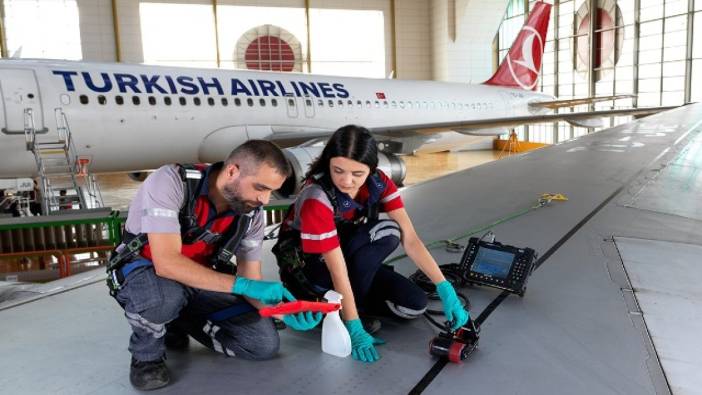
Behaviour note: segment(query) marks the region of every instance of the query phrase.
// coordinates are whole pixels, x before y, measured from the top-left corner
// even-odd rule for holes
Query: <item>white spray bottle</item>
[[[328,354],[340,357],[346,357],[351,354],[352,349],[350,336],[345,326],[342,321],[338,310],[327,314],[323,321],[322,334],[322,351]],[[329,290],[323,297],[330,303],[341,303],[342,295],[333,290]]]

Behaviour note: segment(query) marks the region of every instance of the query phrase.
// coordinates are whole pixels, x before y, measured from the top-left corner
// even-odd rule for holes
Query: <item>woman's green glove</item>
[[[381,358],[374,346],[386,343],[382,339],[376,338],[367,333],[363,327],[360,319],[353,319],[355,320],[346,321],[345,324],[348,330],[351,339],[352,347],[352,357],[357,360],[373,363]]]
[[[436,285],[436,290],[442,302],[444,312],[446,319],[450,322],[451,328],[454,331],[465,325],[469,318],[469,312],[465,310],[461,304],[453,287],[449,282],[445,280]]]
[[[248,279],[243,277],[237,277],[232,288],[232,293],[256,299],[265,304],[276,304],[286,299],[289,301],[294,301],[296,300],[290,292],[279,282],[272,282]]]
[[[300,312],[300,313],[284,315],[283,318],[283,322],[287,325],[293,329],[300,331],[304,331],[309,330],[315,327],[322,319],[322,313],[318,312],[315,313],[307,311],[309,312]]]

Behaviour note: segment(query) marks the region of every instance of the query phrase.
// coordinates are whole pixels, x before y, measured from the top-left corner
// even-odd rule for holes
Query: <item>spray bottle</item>
[[[322,333],[322,351],[331,355],[342,357],[346,357],[351,354],[352,349],[350,336],[345,326],[342,321],[338,310],[327,314],[326,315],[323,322]],[[333,290],[329,290],[323,297],[330,303],[341,303],[342,295]]]

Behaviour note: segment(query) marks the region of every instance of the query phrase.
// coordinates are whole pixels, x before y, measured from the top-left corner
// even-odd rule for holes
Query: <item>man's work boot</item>
[[[189,335],[182,329],[176,325],[166,325],[166,333],[164,339],[165,346],[170,350],[179,351],[187,349],[189,342]]]
[[[152,390],[166,386],[170,381],[170,375],[167,367],[162,358],[154,361],[139,361],[132,357],[130,372],[130,382],[136,389],[144,391]]]

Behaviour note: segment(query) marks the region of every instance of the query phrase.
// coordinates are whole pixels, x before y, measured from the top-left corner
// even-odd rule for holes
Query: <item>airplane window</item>
[[[295,100],[291,98],[289,98],[288,101],[288,106],[293,107],[295,106]]]
[[[223,106],[228,106],[229,102],[228,104],[228,99],[226,98],[221,98],[221,102]]]
[[[99,95],[98,98],[98,103],[102,105],[105,105],[106,103],[106,99],[104,95]]]
[[[167,97],[164,97],[164,104],[168,106],[170,106],[172,104],[172,100],[169,96],[165,96]]]
[[[472,110],[475,110],[475,103],[472,103],[471,106]]]
[[[362,108],[363,104],[361,100],[359,100],[358,99],[357,104],[360,108],[361,106]]]
[[[379,108],[380,106],[379,100],[378,102],[377,99],[374,103],[376,108]]]
[[[311,107],[312,105],[312,101],[310,99],[306,99],[305,102],[306,106]]]
[[[264,98],[260,98],[262,99],[259,99],[259,103],[262,107],[266,105],[266,102]]]
[[[353,107],[353,102],[352,100],[348,100],[347,103],[347,104],[349,107]]]
[[[272,100],[271,98],[271,104],[273,107],[277,107],[278,104],[277,99],[273,98]]]
[[[321,99],[318,100],[318,105],[319,107],[323,107],[324,105],[324,101]]]
[[[132,96],[132,101],[134,105],[140,105],[140,98],[137,96]]]
[[[125,102],[124,101],[123,97],[118,95],[118,96],[115,97],[115,100],[116,104],[121,105]]]
[[[389,103],[387,101],[383,101],[383,106],[385,109],[389,108]]]
[[[34,94],[32,93],[28,93],[27,96],[29,99],[33,99],[34,98]]]
[[[151,96],[149,96],[148,99],[149,104],[152,105],[156,105],[156,101],[155,97]]]
[[[247,104],[250,108],[251,107],[254,105],[254,102],[252,98],[247,98]]]
[[[371,103],[368,99],[366,102],[366,107],[369,108],[371,107]]]
[[[237,106],[241,106],[241,99],[239,98],[235,98],[234,100],[234,104]]]
[[[338,100],[338,106],[343,106],[344,103],[343,100]]]
[[[185,106],[187,103],[186,98],[184,97],[179,97],[179,103],[183,106]]]
[[[329,98],[328,103],[329,107],[334,107],[334,101],[330,99]]]
[[[193,98],[193,102],[196,106],[200,106],[201,104],[201,99],[199,97],[195,97]]]
[[[81,104],[88,104],[89,102],[89,100],[87,96],[85,95],[80,95],[79,98]]]
[[[406,108],[405,107],[404,101],[400,101],[399,103],[399,107],[402,109]]]
[[[397,108],[397,102],[393,100],[391,103],[392,108],[395,109]]]
[[[422,104],[423,104],[423,108],[426,109],[428,108],[428,104],[427,101],[423,101]]]
[[[208,96],[207,101],[210,106],[214,106],[215,103],[214,98],[210,97],[209,98]]]

